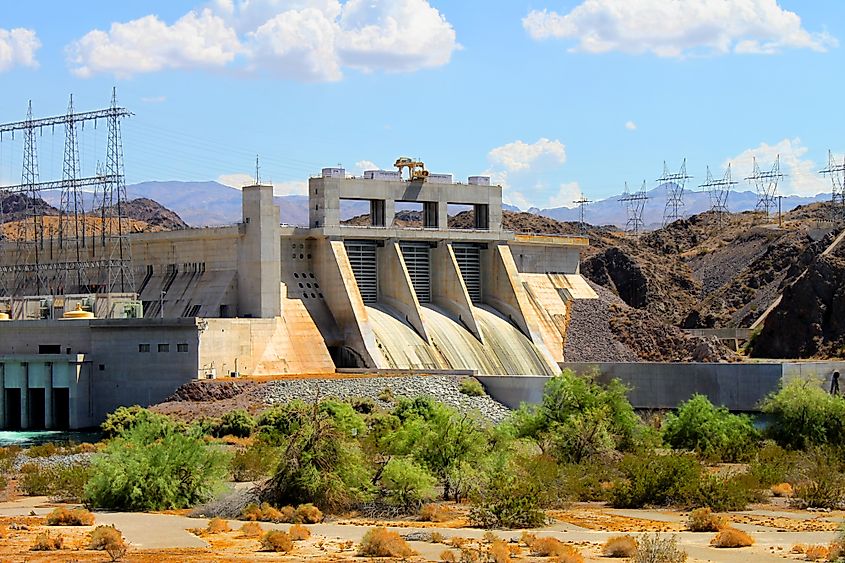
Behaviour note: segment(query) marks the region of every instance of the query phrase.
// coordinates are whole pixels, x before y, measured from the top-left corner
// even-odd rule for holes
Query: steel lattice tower
[[[644,226],[643,215],[645,204],[648,198],[646,194],[646,181],[644,180],[640,191],[630,194],[627,182],[625,182],[625,190],[622,197],[619,201],[626,204],[627,220],[625,230],[637,237]]]
[[[582,195],[579,199],[572,201],[579,206],[580,232],[582,236],[586,234],[585,209],[586,204],[591,203],[591,200]]]
[[[832,182],[831,203],[831,218],[836,223],[841,223],[845,222],[845,155],[841,163],[836,162],[832,151],[829,151],[829,160],[828,167],[819,173],[830,176]]]
[[[716,214],[718,223],[721,226],[723,215],[729,212],[727,201],[731,190],[731,186],[738,183],[731,180],[731,164],[729,163],[722,179],[714,179],[708,165],[706,175],[706,182],[699,186],[707,191],[710,199],[711,207],[711,211]]]
[[[753,184],[757,193],[758,201],[754,211],[764,210],[768,218],[777,204],[777,197],[778,185],[783,176],[780,172],[779,165],[779,155],[778,155],[770,171],[764,172],[760,169],[755,156],[753,160],[753,172],[751,176],[745,178],[749,183]]]
[[[130,225],[126,213],[125,204],[127,200],[124,167],[124,159],[120,120],[123,115],[117,104],[116,88],[113,88],[108,124],[108,140],[105,176],[113,179],[104,186],[110,189],[102,204],[110,210],[110,214],[104,214],[104,227],[109,226],[113,242],[109,259],[107,286],[106,292],[134,292],[135,286],[131,258],[131,250],[129,238]]]
[[[684,159],[680,169],[677,173],[670,173],[666,161],[664,161],[664,169],[662,177],[657,179],[658,184],[666,186],[667,194],[667,198],[664,210],[663,223],[663,227],[678,219],[683,218],[684,210],[684,203],[683,199],[686,183],[692,177],[687,175],[686,170],[686,159]]]

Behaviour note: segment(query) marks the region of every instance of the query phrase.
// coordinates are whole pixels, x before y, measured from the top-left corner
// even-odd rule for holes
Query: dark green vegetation
[[[27,493],[59,496],[75,490],[89,506],[117,509],[146,510],[195,506],[210,499],[227,480],[258,482],[258,503],[251,508],[256,520],[296,521],[295,507],[311,506],[317,515],[360,509],[388,514],[413,514],[437,498],[469,503],[472,523],[486,527],[535,527],[546,522],[546,509],[561,508],[574,501],[604,501],[615,507],[672,506],[686,508],[706,507],[715,511],[738,510],[765,498],[770,487],[789,483],[794,490],[793,504],[804,507],[838,507],[845,503],[845,438],[840,430],[845,412],[845,398],[831,397],[811,384],[791,383],[768,399],[764,407],[771,426],[762,435],[747,418],[713,406],[704,396],[696,395],[658,423],[647,424],[633,411],[620,382],[605,386],[567,371],[549,381],[541,405],[524,406],[496,427],[471,414],[462,413],[429,398],[396,398],[390,411],[362,398],[349,402],[328,399],[315,403],[293,402],[267,410],[257,417],[236,410],[217,420],[204,420],[188,425],[137,407],[117,409],[102,426],[110,437],[92,457],[90,464],[44,469],[33,462],[23,468],[21,482]],[[0,461],[7,470],[17,452],[1,450]],[[51,455],[48,447],[30,453],[38,455]]]

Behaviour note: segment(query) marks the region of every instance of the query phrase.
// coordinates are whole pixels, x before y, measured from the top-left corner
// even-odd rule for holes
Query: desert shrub
[[[702,469],[700,463],[690,456],[678,454],[669,455],[635,456],[625,456],[619,466],[623,478],[615,480],[612,488],[608,491],[609,501],[612,506],[618,508],[640,508],[647,505],[685,505],[691,502],[701,478]]]
[[[323,519],[323,514],[318,507],[310,503],[306,503],[298,506],[292,516],[292,521],[295,523],[305,523],[312,524],[321,522]]]
[[[293,542],[290,536],[284,532],[276,530],[271,530],[264,534],[264,535],[261,539],[261,546],[262,550],[266,551],[287,553],[293,549]]]
[[[757,452],[749,465],[748,474],[756,480],[762,488],[790,480],[794,473],[797,463],[797,456],[796,452],[790,452],[773,442],[767,441]]]
[[[639,538],[638,543],[637,551],[635,555],[631,560],[632,563],[684,563],[687,559],[687,555],[685,551],[678,547],[677,536],[666,537],[658,533],[654,534],[645,534]]]
[[[163,426],[150,422],[141,422],[110,441],[102,452],[94,455],[91,467],[91,477],[84,489],[88,504],[99,507],[128,510],[156,510],[188,507],[208,500],[220,486],[227,472],[227,455],[215,447],[207,445],[197,433],[179,431],[173,426]]]
[[[804,553],[807,561],[815,561],[836,560],[830,558],[830,549],[828,546],[820,545],[812,545],[807,547]]]
[[[313,503],[322,509],[331,511],[343,509],[368,497],[371,477],[370,469],[364,458],[360,443],[354,438],[352,429],[363,423],[361,417],[347,405],[321,409],[317,406],[295,401],[277,408],[259,420],[259,438],[281,446],[280,461],[273,475],[260,491],[261,500],[277,505]]]
[[[91,533],[88,549],[104,551],[109,555],[112,561],[116,561],[123,557],[127,550],[127,546],[120,532],[113,526],[97,526]]]
[[[842,561],[845,561],[845,543],[842,539],[842,532],[840,531],[838,539],[830,543],[828,547],[828,561],[835,561],[838,563],[842,563]]]
[[[799,467],[799,479],[794,489],[792,500],[793,505],[803,508],[818,508],[835,509],[840,507],[845,501],[845,476],[841,453],[835,449],[828,448],[813,448],[806,453]]]
[[[455,553],[447,549],[448,550],[443,550],[440,554],[439,558],[441,562],[448,563],[457,563],[458,559]]]
[[[845,445],[845,398],[829,394],[815,381],[804,381],[796,379],[783,385],[780,390],[768,397],[762,405],[762,411],[770,416],[771,421],[766,433],[785,448],[802,449],[815,445]]]
[[[47,524],[51,526],[89,526],[94,524],[95,519],[94,514],[83,508],[75,508],[69,509],[65,507],[58,507],[47,515]]]
[[[491,542],[488,548],[488,558],[494,563],[510,563],[512,560],[510,550],[507,543],[500,539],[496,539]]]
[[[242,519],[253,521],[260,521],[278,523],[290,523],[294,521],[294,508],[290,506],[286,506],[281,509],[278,509],[265,502],[259,506],[253,503],[247,505],[243,510],[241,514]]]
[[[389,387],[385,387],[378,393],[377,398],[381,401],[391,403],[395,401],[395,397],[393,391]]]
[[[264,531],[260,524],[256,522],[246,522],[241,526],[240,531],[242,536],[248,538],[256,538],[261,537]]]
[[[421,521],[440,522],[444,522],[455,519],[458,515],[447,507],[432,503],[422,505],[419,511],[419,518]]]
[[[793,496],[794,492],[793,488],[791,484],[787,482],[783,482],[771,486],[770,490],[774,497],[789,497]]]
[[[363,537],[359,546],[358,554],[359,556],[405,558],[411,556],[414,552],[403,538],[396,532],[388,530],[382,527],[368,530]]]
[[[612,450],[632,451],[647,441],[651,431],[644,425],[634,411],[626,395],[626,388],[617,379],[606,386],[599,385],[589,378],[579,376],[570,370],[564,370],[561,374],[550,379],[545,387],[543,401],[539,406],[524,406],[513,415],[511,422],[516,436],[531,438],[537,441],[544,450],[552,454],[560,461],[577,463],[585,459],[606,453]]]
[[[713,513],[709,507],[702,507],[691,511],[688,518],[687,527],[691,532],[716,532],[728,526],[728,521],[723,517]]]
[[[477,397],[485,395],[484,389],[481,383],[476,378],[468,377],[461,380],[459,388],[460,392],[465,395]]]
[[[714,474],[702,476],[691,496],[684,505],[690,507],[708,507],[718,512],[744,510],[749,503],[763,501],[763,495],[759,488],[759,484],[745,473],[724,475]]]
[[[738,529],[727,527],[718,532],[710,542],[710,545],[720,548],[732,548],[747,547],[753,545],[754,541],[750,535]]]
[[[7,446],[5,447],[0,447],[0,471],[4,472],[10,470],[18,456],[22,452],[22,448],[18,446]]]
[[[128,407],[119,407],[107,416],[105,421],[101,425],[101,429],[107,437],[112,438],[123,434],[141,423],[153,423],[161,427],[172,427],[177,425],[166,416],[154,412],[136,405]]]
[[[583,557],[578,550],[574,547],[566,545],[557,556],[555,559],[556,563],[584,563]]]
[[[26,456],[31,458],[48,457],[58,454],[62,450],[59,446],[51,442],[32,446],[25,450]]]
[[[569,563],[582,563],[583,559],[579,552],[574,548],[553,537],[544,537],[538,538],[534,537],[530,541],[529,547],[533,556],[546,557],[555,557],[557,561]]]
[[[246,448],[235,452],[230,463],[230,471],[233,481],[240,482],[256,481],[271,475],[275,470],[279,461],[280,449],[260,442],[255,442]]]
[[[220,437],[229,435],[239,437],[249,437],[256,426],[256,421],[245,409],[236,409],[226,413],[212,426],[211,431],[213,436]]]
[[[244,520],[253,521],[258,521],[262,520],[262,510],[258,505],[254,503],[250,503],[245,506],[241,513],[240,518]]]
[[[310,530],[304,526],[300,524],[293,524],[290,528],[288,532],[289,536],[291,537],[292,541],[300,541],[307,540],[311,535]]]
[[[227,521],[221,518],[216,517],[209,520],[206,530],[210,534],[214,534],[227,532],[232,531]]]
[[[543,492],[539,483],[513,471],[511,467],[504,466],[491,471],[486,477],[477,495],[472,498],[472,505],[469,516],[474,525],[484,528],[529,528],[541,526],[545,523],[546,517],[542,507]]]
[[[670,413],[665,417],[662,428],[663,438],[668,445],[676,449],[684,449],[694,451],[710,459],[733,462],[746,460],[753,450],[760,436],[749,416],[732,414],[726,408],[714,406],[705,395],[696,394],[690,399],[680,405],[676,414]]]
[[[60,534],[53,535],[49,531],[45,531],[39,533],[36,537],[34,545],[31,548],[32,551],[51,551],[62,550],[64,543],[64,537]]]
[[[395,505],[405,507],[418,506],[420,503],[434,499],[436,479],[423,467],[408,458],[392,458],[383,469],[380,480],[381,485],[385,491],[385,496],[388,502]]]
[[[80,463],[44,465],[28,463],[21,466],[18,487],[28,496],[49,496],[54,502],[78,502],[82,500],[81,494],[90,476],[90,466]]]
[[[631,536],[627,535],[610,537],[602,547],[602,555],[606,557],[617,558],[633,557],[637,551],[637,540]]]
[[[615,479],[619,477],[615,464],[596,459],[594,460],[585,460],[578,464],[566,464],[557,466],[558,478],[561,484],[562,490],[557,491],[557,498],[564,501],[566,500],[583,502],[602,501],[606,500],[608,495],[608,486]]]

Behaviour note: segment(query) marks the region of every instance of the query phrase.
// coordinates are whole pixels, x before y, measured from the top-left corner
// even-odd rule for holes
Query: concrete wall
[[[765,397],[778,389],[781,382],[796,378],[820,380],[825,387],[829,385],[831,372],[845,370],[845,362],[786,362],[781,363],[727,364],[700,363],[678,364],[644,363],[562,363],[561,367],[570,369],[580,374],[598,373],[598,380],[604,383],[616,378],[631,388],[628,395],[633,407],[640,409],[670,409],[689,399],[694,393],[705,394],[713,403],[734,411],[756,412]],[[543,388],[548,378],[532,376],[477,376],[491,396],[514,409],[522,402],[537,403],[542,400]]]
[[[239,316],[259,318],[272,318],[281,315],[280,233],[279,228],[279,207],[273,204],[273,186],[247,186],[243,188],[243,226],[244,236],[238,254],[238,306]]]

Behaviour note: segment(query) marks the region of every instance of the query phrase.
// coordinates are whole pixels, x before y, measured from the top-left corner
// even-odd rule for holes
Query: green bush
[[[817,382],[811,381],[793,380],[785,385],[777,392],[769,396],[762,405],[762,411],[770,416],[771,422],[767,430],[768,435],[784,447],[794,449],[803,449],[816,445],[845,445],[845,398],[831,395],[821,388]]]
[[[41,465],[34,463],[27,463],[21,467],[18,487],[28,496],[48,496],[55,501],[68,502],[80,502],[82,498],[82,492],[89,479],[91,472],[89,466],[79,463],[63,465],[59,464],[51,465]]]
[[[118,437],[111,440],[102,452],[92,458],[91,477],[85,488],[86,503],[95,507],[137,511],[185,508],[210,499],[220,486],[227,472],[228,456],[218,448],[206,444],[198,432],[178,431],[174,426],[151,421],[145,421],[133,425]]]
[[[380,480],[381,485],[385,491],[388,502],[401,507],[418,507],[424,502],[432,500],[434,496],[434,487],[436,480],[425,468],[406,458],[392,458],[383,469]]]
[[[705,395],[696,394],[689,400],[680,405],[677,414],[668,414],[664,420],[662,430],[664,441],[673,448],[690,450],[711,459],[731,462],[744,461],[750,456],[759,438],[759,433],[754,427],[749,416],[732,414],[725,407],[715,407]]]
[[[626,456],[619,465],[623,477],[615,481],[609,492],[609,503],[616,508],[640,508],[648,505],[665,506],[674,505],[681,506],[690,504],[701,478],[702,468],[697,460],[687,455],[677,454],[668,455]]]
[[[272,475],[277,467],[281,453],[281,448],[270,446],[262,442],[258,441],[246,448],[236,451],[233,455],[230,464],[230,473],[233,480],[237,482],[244,482],[255,481]]]
[[[818,447],[810,450],[803,456],[799,466],[799,479],[797,484],[794,488],[792,503],[801,508],[813,508],[836,509],[841,508],[845,502],[845,464],[843,460],[842,451],[829,447]]]
[[[575,463],[616,450],[632,451],[650,442],[652,431],[646,427],[635,413],[626,395],[627,389],[616,379],[606,386],[595,383],[591,378],[579,376],[570,370],[564,370],[561,374],[550,379],[545,387],[543,401],[539,406],[524,406],[512,416],[511,423],[515,436],[531,438],[537,441],[543,450],[553,454],[558,460],[568,463]]]
[[[477,379],[470,377],[461,380],[459,389],[461,393],[468,396],[479,397],[485,395],[484,389],[481,383]]]
[[[130,430],[136,426],[143,423],[154,423],[159,428],[175,427],[176,423],[166,416],[151,411],[137,405],[127,407],[119,407],[107,416],[106,420],[102,423],[101,428],[105,435],[110,438],[119,436]]]
[[[221,437],[229,435],[242,438],[249,437],[256,426],[256,421],[248,412],[243,409],[235,409],[224,414],[218,422],[211,428],[212,436]]]
[[[546,524],[546,517],[542,508],[544,492],[538,481],[514,472],[512,467],[505,466],[495,469],[488,474],[478,493],[473,497],[470,512],[470,519],[473,525],[484,528],[533,528]]]
[[[767,442],[757,451],[748,468],[748,473],[759,483],[760,487],[766,488],[779,483],[788,482],[793,479],[798,460],[797,454],[783,448],[772,442]]]

